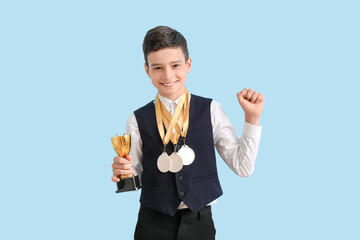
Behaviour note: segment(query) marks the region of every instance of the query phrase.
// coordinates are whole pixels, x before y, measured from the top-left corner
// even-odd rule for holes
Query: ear
[[[192,67],[192,60],[189,56],[187,63],[186,62],[187,73],[189,73]]]
[[[151,78],[149,69],[146,64],[145,62],[144,64],[145,70],[147,75],[148,75],[149,78]]]

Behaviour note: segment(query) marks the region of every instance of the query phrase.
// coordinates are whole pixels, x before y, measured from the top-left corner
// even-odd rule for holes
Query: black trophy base
[[[138,174],[136,176],[128,178],[121,179],[118,183],[117,181],[117,189],[116,193],[120,193],[123,192],[139,190],[141,187],[141,186]]]

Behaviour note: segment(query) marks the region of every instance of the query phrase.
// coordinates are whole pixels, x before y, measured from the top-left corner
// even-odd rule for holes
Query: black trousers
[[[197,213],[193,213],[188,209],[178,210],[174,216],[165,215],[151,209],[141,206],[139,212],[135,233],[135,240],[214,240],[216,231],[215,229],[211,211],[211,205],[204,208]]]

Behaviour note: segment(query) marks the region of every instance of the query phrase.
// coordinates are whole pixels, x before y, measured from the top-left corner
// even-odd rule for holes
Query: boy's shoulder
[[[152,111],[152,109],[155,109],[155,100],[152,100],[143,106],[139,108],[134,111],[135,115],[137,112],[148,111]]]
[[[194,99],[192,98],[202,101],[209,101],[207,102],[211,101],[210,102],[214,100],[211,98],[201,96],[193,94],[191,94],[191,99]]]

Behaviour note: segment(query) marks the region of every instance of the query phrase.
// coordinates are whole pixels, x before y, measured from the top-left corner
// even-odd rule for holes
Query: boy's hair
[[[143,43],[143,50],[145,61],[148,68],[148,61],[147,56],[152,52],[158,51],[158,50],[170,47],[171,48],[176,48],[180,47],[182,50],[185,57],[185,62],[189,61],[188,60],[189,56],[186,39],[184,37],[181,33],[167,26],[158,26],[149,30],[146,34]]]

